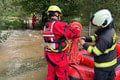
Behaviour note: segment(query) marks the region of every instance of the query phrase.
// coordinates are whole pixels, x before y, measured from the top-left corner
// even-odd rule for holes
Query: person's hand
[[[85,44],[85,40],[84,39],[80,39],[80,44],[83,45]]]
[[[85,37],[81,37],[81,39],[85,40],[86,38]]]

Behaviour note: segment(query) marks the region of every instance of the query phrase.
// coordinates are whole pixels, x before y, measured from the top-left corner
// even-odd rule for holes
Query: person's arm
[[[97,37],[97,35],[95,34],[91,36],[84,37],[86,43],[87,42],[95,42]]]
[[[75,28],[68,25],[67,24],[64,28],[64,34],[66,38],[71,39],[80,37],[80,32],[78,28]]]
[[[103,54],[104,54],[104,52],[108,47],[109,43],[105,40],[101,39],[98,41],[97,41],[96,45],[93,46],[88,44],[89,43],[85,43],[84,39],[83,41],[82,39],[80,43],[84,46],[82,47],[87,50],[87,51],[91,53],[95,56],[99,56]]]
[[[79,29],[75,28],[72,27],[63,22],[56,22],[53,30],[55,31],[53,32],[57,35],[63,36],[64,35],[66,39],[71,39],[80,37],[80,33]]]

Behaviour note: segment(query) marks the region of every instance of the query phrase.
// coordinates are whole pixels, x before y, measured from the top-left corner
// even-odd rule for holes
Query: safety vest
[[[49,24],[45,26],[44,27],[43,31],[43,35],[45,43],[45,51],[52,52],[59,53],[66,50],[68,47],[69,46],[65,40],[67,40],[63,37],[65,36],[61,36],[61,38],[57,39],[59,38],[56,38],[55,34],[53,32],[53,28],[56,22],[57,21],[53,21],[51,24],[51,26],[49,26]]]

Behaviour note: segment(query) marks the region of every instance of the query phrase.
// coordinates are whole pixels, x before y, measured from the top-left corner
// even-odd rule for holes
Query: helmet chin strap
[[[55,15],[50,18],[53,18],[57,20],[61,20],[59,13],[58,14],[57,12],[53,14]]]
[[[60,16],[57,16],[58,20],[61,20]]]
[[[61,16],[54,16],[50,18],[52,18],[58,20],[62,19],[59,17]]]
[[[57,20],[60,20],[61,19],[59,13],[55,13],[55,15],[57,18]]]

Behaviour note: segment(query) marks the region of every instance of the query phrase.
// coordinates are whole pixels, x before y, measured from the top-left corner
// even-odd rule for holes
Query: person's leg
[[[108,76],[109,72],[101,70],[102,69],[94,69],[94,80],[107,80],[108,78]]]
[[[36,23],[34,21],[32,24],[33,29],[36,29]]]
[[[115,78],[115,70],[113,70],[109,73],[108,78],[107,80],[114,80]]]
[[[47,61],[48,67],[48,74],[46,80],[55,80],[55,67],[51,64],[48,62]]]
[[[56,74],[58,78],[58,80],[69,80],[68,74],[69,68],[68,64],[67,66],[63,67],[56,67]]]

